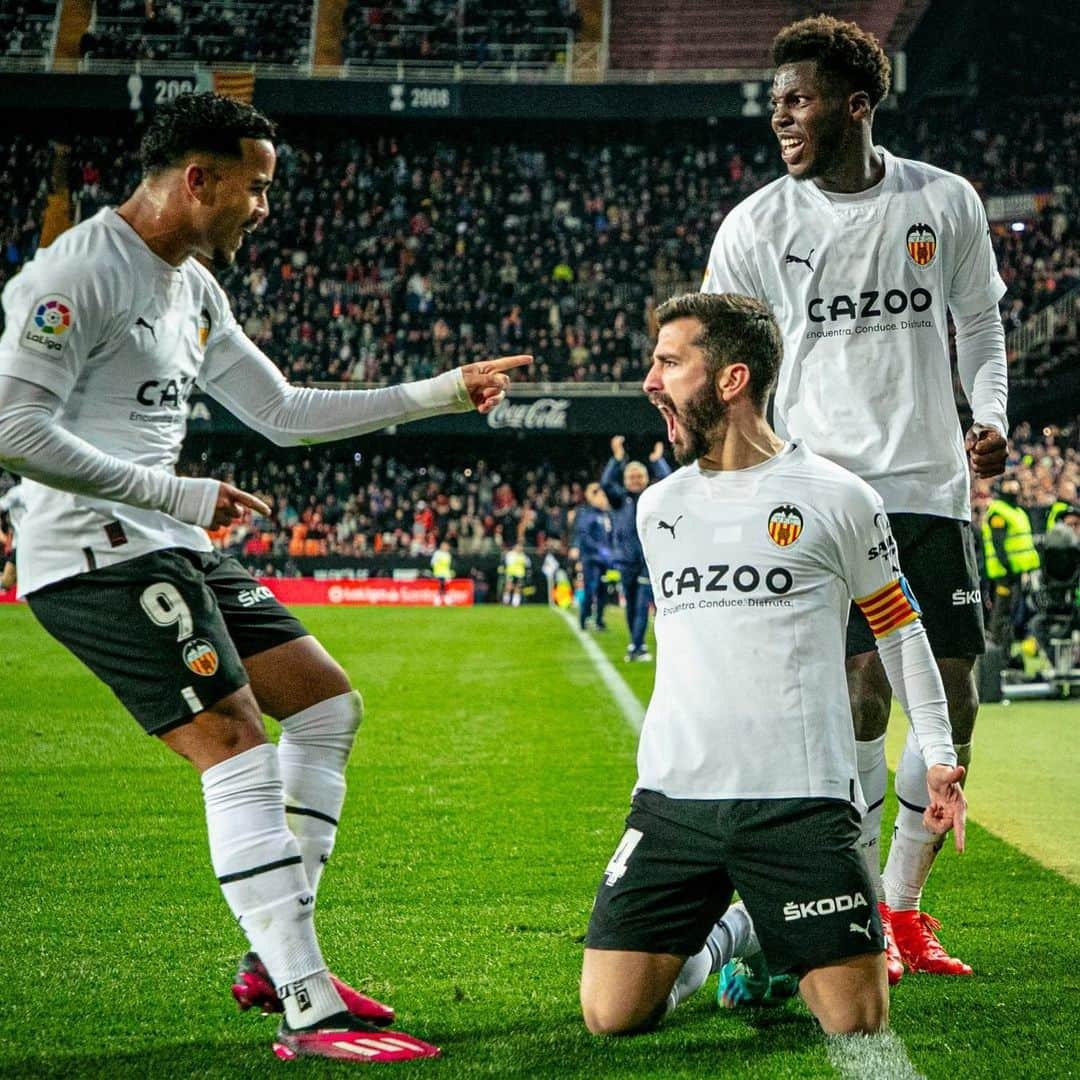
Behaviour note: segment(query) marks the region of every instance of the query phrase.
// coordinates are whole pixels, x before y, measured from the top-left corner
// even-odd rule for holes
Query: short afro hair
[[[149,174],[161,171],[181,162],[186,155],[199,151],[232,158],[241,158],[240,140],[245,138],[273,140],[277,134],[273,122],[249,104],[227,97],[211,93],[182,94],[156,111],[141,141],[139,154],[144,173]]]
[[[797,21],[780,30],[773,41],[773,61],[776,66],[813,60],[827,78],[843,80],[853,90],[866,92],[873,109],[888,95],[891,83],[891,64],[878,39],[852,22],[841,21],[826,14]]]

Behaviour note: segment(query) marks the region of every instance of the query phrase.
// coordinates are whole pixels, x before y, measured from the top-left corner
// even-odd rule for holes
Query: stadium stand
[[[182,4],[174,0],[96,0],[94,15],[80,45],[80,55],[96,59],[198,60],[300,65],[309,57],[313,0],[281,0],[271,5],[250,0],[195,0]]]
[[[57,3],[52,0],[0,0],[0,57],[13,59],[43,57],[48,56],[51,50],[56,26]]]
[[[531,0],[526,4],[513,4],[505,0],[402,0],[390,3],[373,3],[369,0],[349,0],[343,23],[345,60],[348,67],[374,67],[406,61],[465,65],[476,69],[489,65],[511,65],[528,71],[567,61],[579,22],[575,0]]]
[[[621,0],[611,20],[610,65],[616,70],[675,72],[683,71],[730,70],[767,71],[771,66],[771,43],[777,28],[799,18],[824,12],[842,19],[854,19],[892,49],[902,42],[930,0],[893,0],[874,4],[828,0],[806,3],[795,0],[728,0],[722,6],[708,0]]]
[[[314,125],[305,133],[284,127],[270,219],[222,280],[246,329],[296,381],[384,384],[423,376],[493,352],[533,351],[538,360],[528,378],[543,382],[635,382],[643,376],[653,299],[696,286],[717,223],[727,208],[778,173],[775,151],[759,123],[714,129],[682,122],[657,128],[582,130],[570,146],[539,126],[526,137],[499,131],[485,139],[448,127],[436,139],[412,129],[352,138]],[[996,222],[995,245],[1009,291],[1002,304],[1008,330],[1080,285],[1080,195],[1050,188],[1047,177],[1075,172],[1080,153],[1080,113],[1072,101],[1033,120],[1026,108],[963,106],[883,119],[882,141],[898,153],[929,160],[973,178],[985,196],[1039,190],[1041,209],[1019,221]],[[4,252],[0,275],[10,275],[34,250],[49,156],[45,144],[22,137],[0,149],[11,200],[0,222]],[[85,138],[74,145],[69,186],[82,218],[117,199],[137,181],[132,139]],[[1022,140],[997,134],[1023,130]]]

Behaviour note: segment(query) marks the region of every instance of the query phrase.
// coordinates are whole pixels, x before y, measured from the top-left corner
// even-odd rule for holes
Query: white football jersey
[[[771,308],[783,333],[784,355],[776,391],[774,425],[781,436],[804,441],[808,447],[856,473],[876,489],[890,512],[916,512],[966,520],[970,518],[968,471],[954,399],[948,345],[947,309],[962,317],[993,307],[1007,289],[997,271],[984,208],[975,190],[963,178],[920,162],[897,158],[878,146],[885,163],[885,178],[870,191],[849,195],[825,194],[813,182],[781,177],[737,205],[723,221],[714,242],[701,291],[756,296]],[[1005,417],[975,417],[1004,429]]]
[[[140,465],[173,472],[186,429],[187,401],[216,343],[239,331],[224,293],[208,271],[192,258],[175,268],[158,257],[114,210],[106,208],[41,250],[3,290],[6,325],[0,343],[0,372],[47,388],[64,402],[56,422],[103,452]],[[206,551],[212,547],[205,531],[157,511],[65,492],[25,479],[26,514],[21,527],[19,555],[20,591],[26,594],[54,581],[171,546]]]
[[[845,672],[845,636],[850,603],[855,598],[876,605],[878,634],[916,618],[917,608],[900,575],[895,546],[880,497],[858,477],[801,446],[788,444],[778,455],[748,470],[712,472],[691,464],[645,490],[638,501],[637,522],[654,592],[658,651],[655,684],[638,746],[638,785],[678,799],[826,797],[861,802]]]

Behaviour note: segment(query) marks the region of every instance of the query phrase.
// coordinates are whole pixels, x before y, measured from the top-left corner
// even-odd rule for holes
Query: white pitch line
[[[626,722],[637,733],[641,733],[645,712],[640,702],[608,658],[592,638],[580,629],[575,616],[563,609],[553,608],[560,615],[575,634],[615,700]]]
[[[903,1042],[892,1031],[884,1031],[874,1035],[826,1036],[827,1051],[829,1062],[843,1080],[925,1080],[924,1075],[918,1072],[910,1060]]]

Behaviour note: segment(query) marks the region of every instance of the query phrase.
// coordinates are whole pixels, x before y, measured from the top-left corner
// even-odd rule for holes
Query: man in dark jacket
[[[608,501],[600,484],[591,482],[586,489],[586,505],[578,508],[574,521],[574,538],[570,558],[581,563],[584,585],[584,598],[579,611],[580,628],[584,630],[595,603],[595,625],[597,630],[606,630],[603,614],[606,601],[606,591],[602,584],[602,577],[612,565],[612,525]]]
[[[658,441],[649,457],[648,466],[638,461],[627,462],[624,436],[618,435],[611,440],[612,456],[601,477],[601,485],[612,509],[613,539],[615,565],[620,574],[630,635],[625,661],[648,661],[652,659],[645,643],[649,612],[653,599],[652,591],[636,527],[636,510],[638,497],[652,479],[660,480],[670,474],[671,469],[663,457],[664,445]]]

